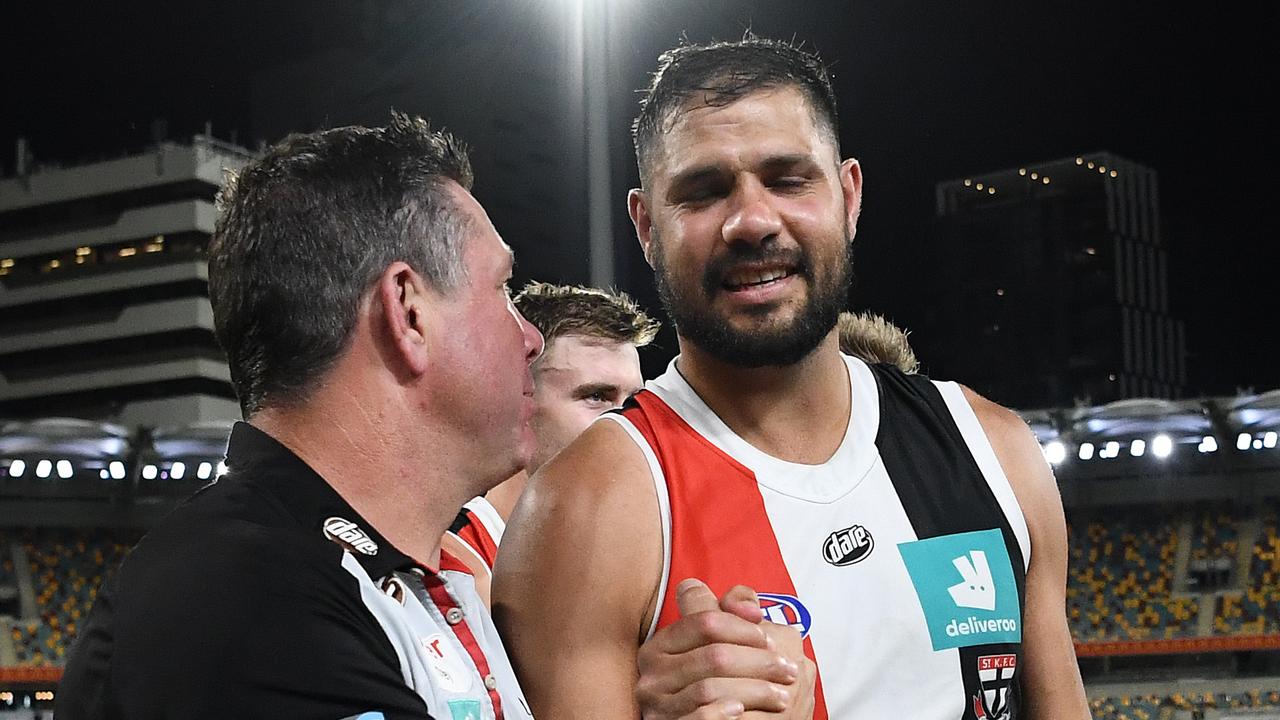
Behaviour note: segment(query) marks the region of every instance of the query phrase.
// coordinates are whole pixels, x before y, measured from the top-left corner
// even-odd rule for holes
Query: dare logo
[[[874,548],[874,540],[871,534],[864,526],[858,525],[853,526],[831,533],[823,543],[823,558],[831,565],[841,567],[857,563],[867,558]]]

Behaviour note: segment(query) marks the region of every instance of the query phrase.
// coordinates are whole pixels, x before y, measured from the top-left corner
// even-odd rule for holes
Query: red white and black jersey
[[[97,602],[72,651],[61,685],[56,712],[60,720],[147,718],[254,718],[398,720],[527,719],[532,718],[494,626],[464,565],[445,555],[437,571],[415,562],[379,534],[330,485],[283,445],[248,424],[236,424],[226,453],[229,472],[176,509],[134,548]]]
[[[466,503],[448,532],[462,544],[471,557],[459,559],[474,561],[488,570],[491,577],[498,549],[505,527],[505,522],[496,509],[485,497],[477,497]]]
[[[703,402],[678,372],[676,361],[620,411],[603,416],[627,430],[647,458],[660,502],[665,561],[653,630],[676,621],[675,586],[686,577],[702,578],[719,595],[740,582],[758,590],[767,619],[799,628],[820,676],[815,718],[910,718],[914,720],[1006,720],[1017,717],[1025,573],[1031,550],[1025,521],[1011,488],[974,413],[958,386],[846,357],[852,392],[852,410],[845,438],[833,456],[820,466],[789,463],[763,453],[732,432]]]

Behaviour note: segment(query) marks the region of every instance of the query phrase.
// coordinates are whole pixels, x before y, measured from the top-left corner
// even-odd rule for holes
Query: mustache
[[[810,273],[810,265],[808,255],[801,248],[783,248],[770,245],[762,246],[733,247],[726,253],[709,261],[704,271],[702,287],[709,295],[721,289],[726,277],[743,265],[757,265],[761,264],[780,265],[792,268],[795,274],[808,277]]]

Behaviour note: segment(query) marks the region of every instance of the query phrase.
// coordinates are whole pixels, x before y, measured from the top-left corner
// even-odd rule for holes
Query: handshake
[[[660,630],[639,649],[636,695],[644,720],[706,720],[728,718],[783,718],[787,720],[811,720],[815,701],[816,666],[805,656],[800,633],[793,628],[766,621],[755,591],[745,586],[735,586],[718,599],[706,585],[697,579],[685,579],[676,589],[680,620]]]

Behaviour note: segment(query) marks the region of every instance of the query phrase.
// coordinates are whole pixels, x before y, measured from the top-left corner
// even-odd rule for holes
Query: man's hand
[[[635,694],[645,720],[740,718],[749,711],[763,711],[788,720],[807,720],[812,716],[816,670],[803,653],[803,641],[794,629],[764,621],[756,593],[743,585],[732,588],[718,601],[705,583],[689,578],[677,587],[677,601],[682,619],[658,632],[639,649],[637,663],[640,675]]]

